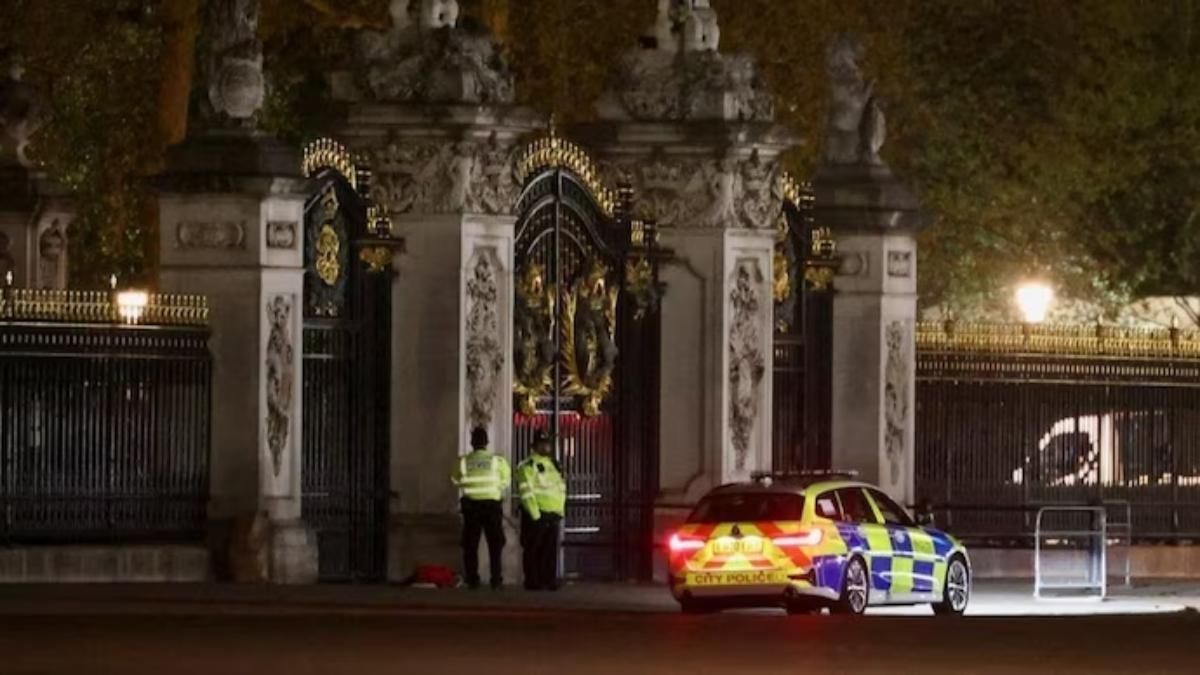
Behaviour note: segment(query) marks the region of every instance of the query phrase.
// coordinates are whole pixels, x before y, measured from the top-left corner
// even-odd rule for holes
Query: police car
[[[790,613],[812,613],[827,608],[836,613],[862,614],[868,606],[930,604],[936,614],[962,615],[971,593],[971,570],[967,551],[957,539],[934,528],[919,525],[902,507],[875,486],[854,480],[851,473],[829,473],[756,476],[753,482],[724,485],[709,492],[694,509],[683,526],[671,534],[667,545],[671,592],[687,614],[737,607],[784,607]]]

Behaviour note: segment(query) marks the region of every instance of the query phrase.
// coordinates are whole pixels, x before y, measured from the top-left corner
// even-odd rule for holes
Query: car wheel
[[[969,601],[970,591],[970,574],[965,562],[961,557],[956,556],[949,561],[943,586],[943,600],[932,605],[935,614],[942,615],[960,616],[964,613]]]
[[[840,596],[835,607],[836,613],[845,614],[860,615],[864,613],[869,601],[869,576],[865,565],[862,559],[858,557],[853,557],[846,564]]]

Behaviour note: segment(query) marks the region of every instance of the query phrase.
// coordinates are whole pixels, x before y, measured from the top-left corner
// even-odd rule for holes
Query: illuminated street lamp
[[[1054,298],[1054,293],[1052,288],[1046,284],[1038,282],[1026,282],[1019,286],[1016,293],[1016,302],[1025,322],[1032,324],[1044,322],[1051,304]]]
[[[129,290],[118,292],[116,299],[119,317],[127,324],[137,324],[140,320],[148,303],[148,295],[145,291]]]

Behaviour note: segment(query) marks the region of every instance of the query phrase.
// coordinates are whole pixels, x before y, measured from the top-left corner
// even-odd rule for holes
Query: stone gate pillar
[[[915,396],[916,234],[925,219],[912,192],[899,181],[878,155],[884,139],[884,117],[857,67],[862,48],[851,38],[841,37],[830,44],[827,55],[833,102],[821,166],[813,179],[816,224],[832,228],[843,263],[835,279],[833,342],[832,467],[859,471],[861,479],[877,484],[902,503],[912,503]]]
[[[581,128],[577,133],[600,157],[611,183],[628,182],[635,189],[634,214],[658,221],[664,246],[673,249],[678,259],[660,272],[667,289],[662,305],[660,471],[660,503],[692,503],[709,488],[772,468],[773,262],[776,227],[782,214],[781,174],[777,157],[799,140],[775,124],[770,96],[760,85],[754,61],[746,55],[719,53],[717,16],[706,2],[660,3],[660,15],[644,47],[628,52],[619,62],[609,91],[597,105],[601,122]]]
[[[43,119],[37,112],[44,97],[23,80],[23,68],[18,61],[7,65],[6,72],[0,73],[0,91],[4,92],[8,110],[0,121],[0,282],[11,272],[14,284],[20,287],[42,289],[63,289],[67,287],[68,239],[70,226],[75,216],[75,207],[70,194],[36,167],[28,153],[28,143]]]
[[[404,579],[420,564],[443,564],[458,569],[461,563],[458,493],[448,479],[459,456],[468,452],[469,431],[474,425],[487,428],[493,451],[512,460],[512,341],[514,212],[521,189],[514,176],[520,142],[542,125],[531,111],[512,106],[513,83],[491,38],[458,27],[456,2],[436,2],[393,3],[392,30],[363,35],[357,71],[335,75],[335,94],[349,103],[349,115],[337,138],[367,159],[372,171],[371,198],[389,213],[397,236],[406,241],[406,254],[398,259],[399,285],[394,295],[391,486],[394,493],[389,534],[389,578]],[[519,548],[511,514],[505,578],[519,583]],[[486,579],[486,554],[481,550],[481,568]]]
[[[316,536],[301,523],[301,356],[303,281],[302,228],[307,182],[301,174],[300,153],[253,129],[252,119],[263,99],[261,52],[255,36],[256,13],[239,11],[248,3],[225,0],[212,3],[206,29],[221,37],[209,39],[213,51],[203,63],[209,85],[207,105],[196,116],[200,128],[171,153],[165,175],[160,178],[160,285],[165,292],[204,294],[210,299],[213,365],[212,431],[210,460],[212,545],[217,572],[239,580],[268,580],[279,583],[314,582],[317,574]]]

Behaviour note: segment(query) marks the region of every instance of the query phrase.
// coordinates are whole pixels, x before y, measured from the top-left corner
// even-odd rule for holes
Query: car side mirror
[[[913,518],[917,520],[917,525],[924,527],[930,527],[934,526],[934,510],[930,507],[928,502],[923,501],[913,508]]]

